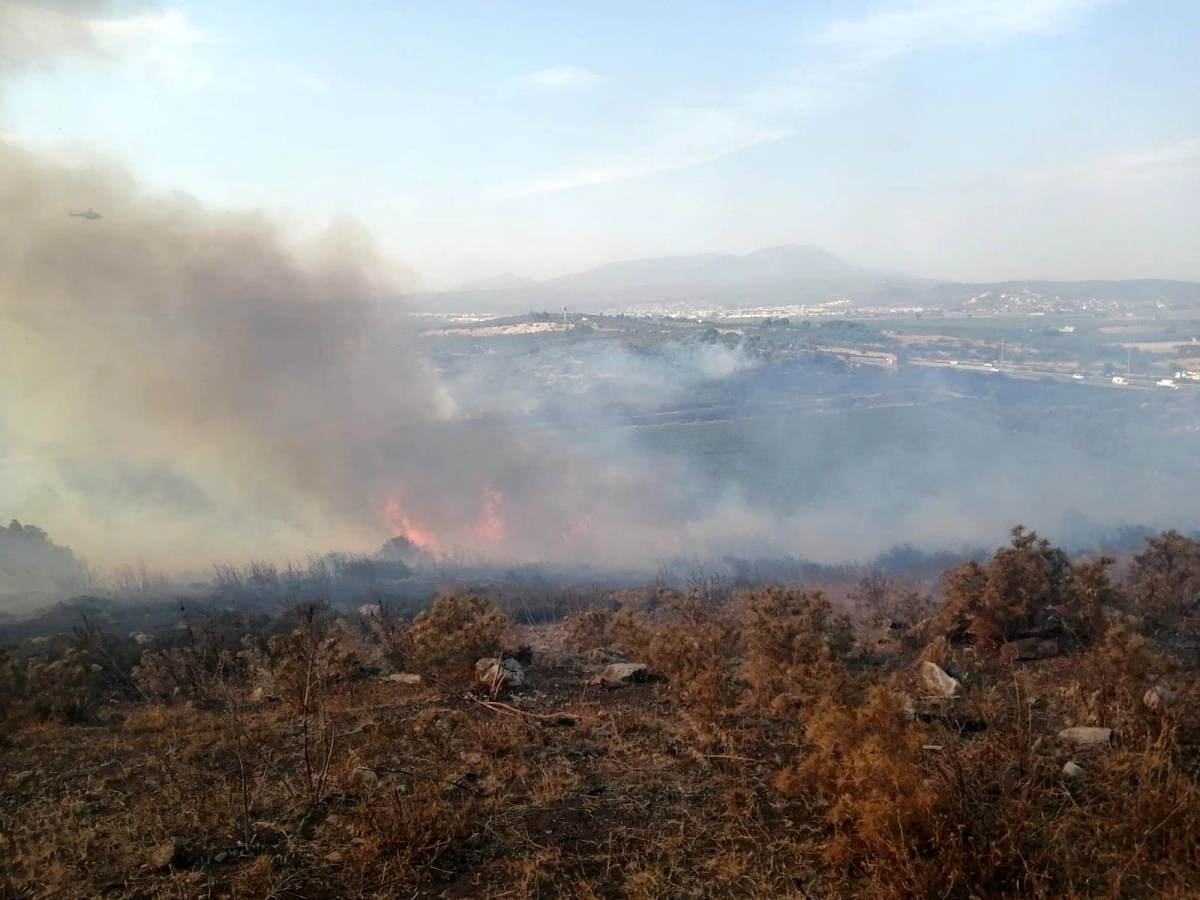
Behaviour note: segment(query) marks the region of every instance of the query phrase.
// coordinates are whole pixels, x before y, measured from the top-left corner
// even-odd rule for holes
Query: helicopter
[[[102,218],[102,216],[89,208],[86,212],[79,213],[69,212],[69,217],[80,217],[91,220],[97,220]]]

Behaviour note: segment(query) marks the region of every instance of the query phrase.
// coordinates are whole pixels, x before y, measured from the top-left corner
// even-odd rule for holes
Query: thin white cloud
[[[843,105],[870,82],[870,77],[885,64],[911,54],[940,47],[996,43],[1031,34],[1052,34],[1070,27],[1087,11],[1116,0],[902,0],[887,3],[861,18],[834,20],[816,35],[811,48],[816,62],[803,69],[779,75],[776,80],[721,106],[668,109],[655,113],[653,125],[646,127],[639,151],[615,154],[569,166],[542,176],[499,187],[497,195],[512,198],[612,182],[700,165],[793,134],[800,117]]]
[[[600,77],[588,69],[576,66],[561,66],[543,69],[526,75],[522,80],[524,84],[530,87],[546,91],[565,91],[585,87],[600,81]]]
[[[958,45],[995,43],[1030,34],[1054,34],[1070,28],[1085,12],[1113,0],[907,0],[891,3],[862,18],[835,20],[819,36],[822,43],[845,48],[863,64],[873,64],[929,48]]]
[[[137,74],[164,83],[178,92],[189,92],[199,89],[213,80],[214,72],[197,49],[212,40],[208,34],[192,26],[181,10],[169,9],[110,19],[93,19],[88,24],[95,43],[102,50],[121,60],[124,67]]]
[[[518,198],[531,195],[629,179],[711,162],[737,151],[775,140],[786,135],[788,131],[740,115],[738,110],[700,107],[668,110],[663,115],[672,122],[659,139],[631,153],[609,157],[595,163],[568,168],[533,181],[500,186],[496,195],[505,198]]]

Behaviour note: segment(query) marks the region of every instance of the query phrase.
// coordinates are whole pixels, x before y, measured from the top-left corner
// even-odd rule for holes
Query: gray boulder
[[[482,684],[486,685],[495,692],[504,687],[516,687],[525,683],[525,673],[523,668],[517,660],[509,658],[504,659],[488,658],[482,658],[476,662],[477,680]]]
[[[652,680],[646,664],[634,663],[613,663],[591,678],[588,683],[592,685],[608,685],[637,683]]]
[[[921,664],[921,677],[923,685],[931,696],[949,699],[957,696],[961,690],[961,683],[956,679],[946,673],[940,666],[930,661],[926,661]]]
[[[1106,746],[1110,743],[1113,729],[1104,727],[1084,726],[1076,726],[1064,729],[1058,733],[1059,739],[1084,747],[1095,747]]]

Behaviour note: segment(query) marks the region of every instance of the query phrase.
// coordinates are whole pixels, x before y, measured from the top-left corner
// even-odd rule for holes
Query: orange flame
[[[405,539],[416,548],[426,553],[435,554],[440,553],[440,543],[436,534],[412,518],[403,507],[401,492],[396,491],[389,496],[384,506],[383,515],[395,535]]]
[[[505,537],[506,523],[500,509],[504,499],[503,493],[485,481],[481,486],[480,491],[482,508],[472,530],[475,536],[493,546],[500,544]]]

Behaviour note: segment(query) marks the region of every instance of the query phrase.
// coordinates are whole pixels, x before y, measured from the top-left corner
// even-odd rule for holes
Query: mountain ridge
[[[811,245],[790,244],[765,248],[742,255],[716,252],[690,255],[657,256],[611,262],[578,272],[543,280],[518,276],[508,272],[492,278],[472,281],[453,289],[452,293],[486,290],[509,290],[538,287],[605,288],[668,287],[690,287],[704,285],[721,285],[725,286],[786,281],[815,281],[877,278],[881,275]]]

